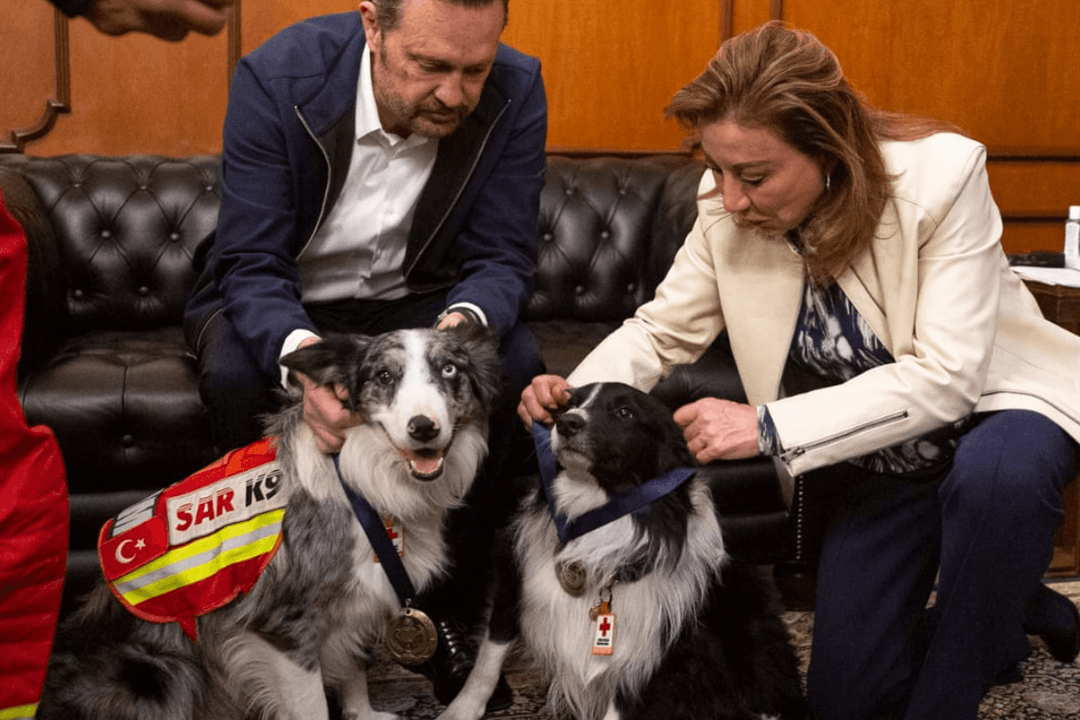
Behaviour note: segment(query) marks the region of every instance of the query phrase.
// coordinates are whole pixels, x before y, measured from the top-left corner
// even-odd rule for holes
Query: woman
[[[541,375],[524,391],[519,411],[524,420],[548,422],[569,386],[614,379],[648,390],[675,364],[693,362],[726,328],[750,405],[705,398],[674,414],[699,462],[773,454],[793,475],[842,472],[849,480],[828,527],[819,567],[809,693],[815,715],[822,718],[975,718],[983,693],[1031,652],[1026,634],[1041,634],[1060,660],[1073,661],[1080,638],[1076,607],[1040,583],[1052,552],[1052,535],[1063,515],[1061,490],[1076,475],[1080,432],[1079,339],[1042,318],[1033,298],[1009,268],[999,242],[1002,225],[987,182],[984,147],[943,125],[870,109],[848,85],[834,55],[813,36],[772,23],[726,42],[703,74],[676,94],[668,110],[695,138],[708,167],[700,185],[699,218],[653,300],[596,348],[567,379]],[[937,575],[936,603],[925,611]]]

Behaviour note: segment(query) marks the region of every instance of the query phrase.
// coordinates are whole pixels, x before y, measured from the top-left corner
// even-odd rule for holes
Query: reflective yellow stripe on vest
[[[36,713],[37,704],[28,704],[4,709],[0,709],[0,720],[33,720]]]
[[[171,551],[142,567],[117,579],[115,583],[116,590],[133,606],[212,576],[222,568],[260,556],[274,549],[284,513],[284,507],[261,514],[244,522],[225,527],[212,534]]]

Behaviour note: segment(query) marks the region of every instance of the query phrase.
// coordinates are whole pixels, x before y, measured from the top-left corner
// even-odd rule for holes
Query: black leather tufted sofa
[[[67,467],[72,514],[68,596],[80,591],[97,573],[95,545],[100,524],[118,511],[213,461],[204,408],[197,392],[197,365],[179,329],[186,293],[195,278],[191,263],[198,243],[217,222],[219,159],[215,156],[186,157],[69,155],[56,157],[0,156],[0,183],[9,208],[27,230],[31,259],[24,349],[18,389],[30,424],[50,425],[59,440]],[[576,158],[552,155],[542,199],[540,251],[533,296],[527,312],[552,372],[567,374],[585,353],[652,294],[696,216],[695,195],[702,168],[690,158],[676,155]],[[771,460],[715,464],[701,470],[713,480],[731,552],[752,561],[771,564],[803,559],[798,520],[790,520]],[[723,337],[697,365],[678,369],[654,391],[673,406],[707,393],[741,400],[742,391]]]

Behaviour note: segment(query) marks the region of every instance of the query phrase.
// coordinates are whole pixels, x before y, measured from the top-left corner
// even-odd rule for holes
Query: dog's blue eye
[[[458,367],[452,363],[447,363],[442,366],[441,371],[443,377],[447,379],[453,378],[457,375],[458,371]]]

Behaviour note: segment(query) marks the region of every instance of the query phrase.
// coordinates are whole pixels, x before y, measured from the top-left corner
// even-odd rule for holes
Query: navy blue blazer
[[[340,194],[355,143],[356,91],[365,39],[359,11],[313,18],[286,28],[239,62],[232,84],[223,135],[220,218],[216,229],[200,246],[198,262],[206,264],[185,311],[185,331],[197,348],[201,331],[214,314],[223,311],[252,349],[266,373],[277,378],[279,353],[288,333],[299,328],[316,330],[301,305],[301,284],[296,260]],[[543,183],[547,121],[546,98],[538,61],[501,44],[476,109],[452,135],[440,141],[434,170],[420,197],[407,247],[404,272],[407,285],[414,293],[449,288],[448,304],[467,301],[480,307],[501,338],[514,326],[531,293],[539,233],[539,198]]]

